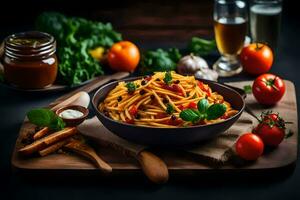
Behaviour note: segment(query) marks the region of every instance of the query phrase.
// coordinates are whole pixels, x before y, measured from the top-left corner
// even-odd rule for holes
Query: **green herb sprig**
[[[207,99],[202,99],[198,102],[197,106],[197,110],[195,109],[186,109],[180,112],[180,118],[184,120],[184,121],[188,121],[194,123],[196,123],[200,121],[205,119],[209,120],[213,120],[218,118],[222,116],[226,111],[226,106],[223,104],[215,104],[209,105]]]
[[[167,104],[166,113],[170,115],[171,114],[175,112],[175,111],[174,107],[170,104],[169,103]]]
[[[245,85],[243,88],[245,93],[247,94],[251,94],[252,93],[252,89],[251,85]]]
[[[167,50],[165,50],[158,48],[160,49],[146,51],[146,52],[142,54],[142,56],[140,64],[141,68],[140,69],[141,74],[151,74],[158,71],[164,72],[162,71],[171,71],[175,70],[178,62],[182,56],[177,48],[171,48]]]
[[[163,80],[167,85],[170,85],[172,80],[172,76],[170,71],[169,71],[165,73],[165,76]]]
[[[128,82],[127,84],[126,82],[126,86],[128,90],[129,95],[130,94],[133,94],[137,87],[133,82]]]
[[[204,56],[209,54],[216,50],[216,44],[215,40],[208,40],[197,37],[192,37],[191,41],[189,42],[188,47],[189,51],[195,55],[200,56]]]
[[[48,127],[53,130],[57,131],[63,129],[66,125],[63,120],[63,119],[56,115],[52,110],[41,108],[37,109],[34,109],[28,112],[27,115],[28,118],[30,122],[40,127]]]

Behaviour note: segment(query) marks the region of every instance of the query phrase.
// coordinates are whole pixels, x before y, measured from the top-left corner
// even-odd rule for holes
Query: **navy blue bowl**
[[[147,127],[133,125],[116,121],[106,116],[98,110],[99,103],[102,102],[110,91],[117,86],[118,82],[123,81],[133,81],[142,77],[134,77],[109,83],[101,87],[94,95],[92,101],[93,107],[98,118],[108,130],[122,138],[135,143],[154,146],[164,146],[169,147],[180,146],[189,144],[202,142],[214,138],[231,127],[239,118],[244,110],[245,104],[243,96],[237,91],[231,87],[214,81],[202,80],[201,81],[210,86],[212,90],[217,92],[223,96],[225,100],[229,102],[234,109],[238,110],[237,114],[221,122],[205,125],[200,125],[188,127],[169,128]]]

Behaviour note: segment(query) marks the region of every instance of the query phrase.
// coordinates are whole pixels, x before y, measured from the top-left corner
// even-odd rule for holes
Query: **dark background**
[[[282,171],[270,172],[272,176],[264,176],[264,174],[248,176],[238,175],[208,175],[190,176],[183,179],[174,177],[165,185],[157,187],[152,185],[142,176],[133,177],[129,176],[107,179],[92,176],[84,177],[70,177],[63,173],[58,177],[48,177],[37,179],[31,176],[23,176],[11,170],[10,162],[12,150],[21,124],[26,112],[34,107],[45,106],[63,93],[45,94],[32,94],[20,93],[0,87],[0,183],[1,199],[115,199],[193,199],[300,199],[300,167],[298,162],[294,171],[289,168]],[[118,31],[123,32],[123,37],[136,43],[144,49],[160,47],[175,47],[183,48],[191,36],[213,38],[212,19],[212,13],[213,1],[193,1],[189,0],[185,1],[111,1],[107,2],[86,0],[82,1],[52,1],[46,0],[32,1],[2,1],[0,15],[0,40],[12,33],[29,30],[34,27],[34,20],[38,14],[45,10],[51,10],[60,11],[66,14],[85,17],[89,19],[112,22]],[[294,82],[296,87],[298,100],[300,91],[297,87],[300,83],[299,77],[300,72],[299,51],[299,13],[295,2],[285,0],[283,10],[282,31],[278,55],[272,68],[271,72]],[[224,81],[254,79],[246,75],[242,74],[236,77],[228,79],[220,79]],[[208,61],[212,62],[218,57],[212,56]]]

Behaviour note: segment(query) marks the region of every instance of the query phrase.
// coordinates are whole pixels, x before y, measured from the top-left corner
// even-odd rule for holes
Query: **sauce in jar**
[[[56,50],[56,42],[53,36],[46,33],[35,31],[25,32],[11,35],[5,39],[4,56],[3,60],[4,70],[4,77],[6,81],[18,87],[32,89],[39,88],[43,88],[50,85],[55,81],[57,74],[57,58],[55,54]]]

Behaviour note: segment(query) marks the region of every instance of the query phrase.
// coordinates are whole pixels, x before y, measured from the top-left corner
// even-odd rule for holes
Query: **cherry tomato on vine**
[[[265,115],[263,119],[264,121],[273,120],[274,122],[278,122],[280,118],[278,113],[271,113],[266,115]]]
[[[265,145],[272,146],[274,147],[279,145],[283,140],[285,135],[285,129],[281,128],[276,125],[272,125],[265,123],[261,123],[263,124],[259,124],[255,130],[255,134],[256,134],[261,138]]]
[[[267,111],[269,112],[262,113],[260,123],[255,127],[253,132],[259,136],[263,141],[265,145],[274,147],[279,145],[283,140],[285,136],[285,127],[286,121],[285,123],[284,119],[279,116],[279,113],[274,113],[271,111]]]

